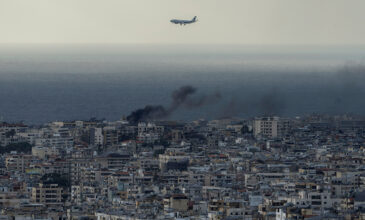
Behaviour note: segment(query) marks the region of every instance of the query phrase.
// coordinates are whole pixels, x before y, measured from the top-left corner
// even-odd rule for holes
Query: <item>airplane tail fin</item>
[[[197,16],[193,16],[195,17],[191,20],[195,22],[197,20]]]

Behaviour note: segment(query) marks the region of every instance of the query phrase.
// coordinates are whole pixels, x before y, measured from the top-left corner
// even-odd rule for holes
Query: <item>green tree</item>
[[[164,154],[165,152],[165,148],[163,149],[155,150],[154,153],[155,158],[156,157],[161,154]]]
[[[0,153],[2,154],[6,153],[10,153],[11,151],[15,151],[25,153],[31,153],[32,149],[32,145],[26,142],[23,142],[19,143],[13,143],[8,145],[4,147],[0,147]]]
[[[244,134],[248,134],[252,132],[249,131],[249,127],[247,125],[243,125],[241,129],[241,133]]]
[[[9,137],[13,138],[14,137],[16,133],[15,129],[12,129],[8,131],[5,133],[6,138],[11,138]]]
[[[61,175],[57,173],[49,173],[51,174],[46,174],[41,177],[41,181],[45,184],[57,184],[61,187],[65,188],[69,188],[70,187],[70,183],[68,178],[65,176]]]

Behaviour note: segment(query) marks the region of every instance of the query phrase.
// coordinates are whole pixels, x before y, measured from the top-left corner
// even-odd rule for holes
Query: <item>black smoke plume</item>
[[[130,123],[135,124],[141,121],[151,120],[163,118],[168,116],[169,114],[163,106],[159,105],[155,106],[147,105],[142,109],[138,109],[132,112],[127,118],[127,119]]]
[[[182,104],[187,103],[187,99],[188,99],[190,95],[194,94],[196,92],[196,88],[193,87],[188,85],[189,86],[183,86],[176,90],[172,93],[172,97],[173,101],[169,109],[170,113],[174,111],[182,105]]]
[[[210,104],[213,104],[217,102],[221,99],[221,94],[218,92],[217,92],[213,94],[208,96],[203,96],[195,98],[190,98],[185,101],[187,102],[184,102],[184,107],[189,108],[195,108]]]
[[[153,105],[155,106],[148,105],[142,109],[138,109],[132,112],[127,118],[127,119],[131,124],[135,124],[141,121],[145,121],[162,119],[170,116],[173,112],[182,107],[191,109],[192,108],[197,108],[209,104],[213,104],[218,101],[221,97],[219,91],[211,95],[206,95],[198,97],[191,97],[196,93],[197,89],[189,85],[183,86],[173,92],[171,96],[172,100],[171,105],[167,108],[161,105]]]

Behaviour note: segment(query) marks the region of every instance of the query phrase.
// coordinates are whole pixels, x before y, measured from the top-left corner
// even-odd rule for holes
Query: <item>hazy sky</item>
[[[365,0],[359,0],[0,0],[0,43],[150,43],[199,44],[203,43],[212,44],[354,44],[365,44]],[[198,23],[182,27],[172,24],[168,21],[173,18],[191,19],[194,15],[198,16]]]

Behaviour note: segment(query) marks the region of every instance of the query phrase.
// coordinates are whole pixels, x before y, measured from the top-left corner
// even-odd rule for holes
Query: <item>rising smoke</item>
[[[243,84],[241,94],[228,94],[224,93],[224,97],[230,97],[220,109],[220,117],[245,116],[270,116],[274,115],[281,116],[294,116],[304,114],[316,113],[335,114],[352,113],[365,115],[365,103],[364,99],[365,93],[365,87],[363,83],[365,80],[365,66],[352,64],[343,66],[332,70],[320,72],[285,72],[272,74],[266,73],[262,74],[256,73],[257,77],[257,81],[253,81],[247,77],[242,80]]]
[[[130,123],[135,124],[141,121],[146,121],[162,119],[169,117],[171,114],[182,107],[191,109],[192,108],[197,108],[205,105],[217,103],[220,100],[221,96],[219,92],[217,92],[211,95],[204,95],[197,97],[192,96],[196,93],[197,89],[189,85],[183,86],[173,92],[171,96],[172,102],[170,106],[166,107],[162,105],[148,105],[141,109],[138,109],[132,112],[127,118]]]

